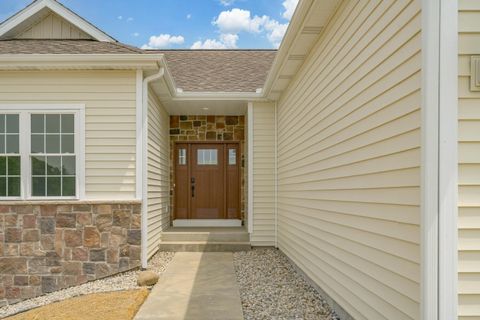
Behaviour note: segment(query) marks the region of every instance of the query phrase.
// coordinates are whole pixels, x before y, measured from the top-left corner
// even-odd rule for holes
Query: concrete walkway
[[[135,320],[172,319],[193,319],[197,320],[210,319],[239,320],[243,318],[240,296],[233,265],[233,254],[222,252],[177,252],[165,271],[136,315]]]

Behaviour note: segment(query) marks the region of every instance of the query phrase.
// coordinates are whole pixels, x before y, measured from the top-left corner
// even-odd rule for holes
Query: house
[[[278,52],[263,50],[205,51],[145,51],[120,43],[54,0],[38,0],[0,25],[0,211],[0,302],[6,304],[145,264],[160,246],[162,233],[171,226],[246,226],[251,246],[277,246],[318,288],[343,319],[475,319],[480,317],[480,152],[480,111],[480,4],[474,1],[454,0],[429,1],[301,0]]]

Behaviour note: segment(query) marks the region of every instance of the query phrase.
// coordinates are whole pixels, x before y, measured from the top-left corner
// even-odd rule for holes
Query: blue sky
[[[278,46],[287,27],[291,16],[298,0],[59,0],[65,5],[121,42],[147,48],[206,48],[210,49],[223,48],[274,48]],[[0,22],[29,4],[32,0],[0,0]]]

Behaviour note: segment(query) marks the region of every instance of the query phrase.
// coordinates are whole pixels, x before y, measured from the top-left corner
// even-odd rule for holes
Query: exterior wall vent
[[[470,90],[473,91],[480,91],[480,56],[471,56],[471,64],[470,85]]]

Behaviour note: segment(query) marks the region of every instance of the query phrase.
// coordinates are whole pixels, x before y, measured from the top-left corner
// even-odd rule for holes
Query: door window
[[[198,149],[197,152],[197,164],[200,165],[218,165],[217,149]]]

